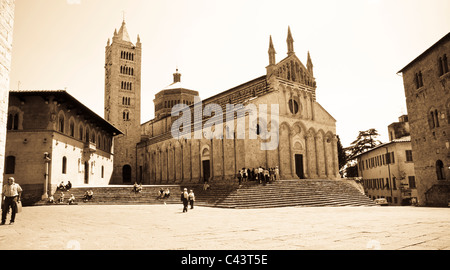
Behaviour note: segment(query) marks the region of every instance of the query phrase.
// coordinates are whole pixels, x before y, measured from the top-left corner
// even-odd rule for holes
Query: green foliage
[[[350,147],[348,149],[350,153],[349,156],[350,159],[354,158],[357,155],[365,152],[371,149],[372,149],[378,145],[382,142],[376,139],[379,135],[378,131],[375,129],[370,129],[365,131],[360,131],[355,141],[352,142]]]

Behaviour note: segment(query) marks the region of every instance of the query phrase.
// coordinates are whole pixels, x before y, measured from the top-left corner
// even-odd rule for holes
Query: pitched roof
[[[128,32],[126,28],[126,24],[125,21],[123,21],[120,30],[119,28],[118,36],[121,40],[129,42],[131,42],[131,40],[129,36]]]
[[[10,90],[9,93],[10,96],[40,96],[44,97],[49,96],[53,96],[60,102],[66,102],[72,104],[74,108],[76,108],[82,111],[84,115],[90,118],[101,126],[107,131],[115,134],[116,135],[123,134],[123,132],[121,131],[112,124],[94,112],[67,92],[68,91],[62,90]]]
[[[433,49],[435,47],[439,44],[445,41],[450,39],[450,32],[448,33],[434,44],[413,60],[399,71],[396,73],[401,73],[406,69],[412,64],[419,60],[420,59]]]

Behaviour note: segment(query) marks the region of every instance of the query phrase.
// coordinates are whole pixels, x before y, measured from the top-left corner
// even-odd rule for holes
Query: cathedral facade
[[[288,28],[287,49],[287,57],[276,63],[274,46],[270,37],[269,46],[269,64],[266,68],[266,74],[208,98],[201,100],[197,91],[183,85],[180,72],[174,73],[174,82],[154,95],[155,118],[140,125],[140,59],[141,45],[139,41],[135,46],[128,42],[124,23],[121,29],[106,50],[105,118],[119,128],[124,134],[115,140],[115,173],[114,183],[139,182],[143,184],[169,184],[192,183],[235,183],[236,175],[241,168],[279,168],[280,179],[339,179],[337,151],[336,121],[316,100],[316,83],[313,73],[313,65],[308,52],[306,66],[299,60],[294,51],[292,34]],[[134,61],[119,59],[122,51],[131,52],[136,51]],[[122,67],[134,68],[134,75],[121,75]],[[133,89],[121,89],[122,83],[131,78]],[[108,60],[108,55],[114,55],[118,61]],[[127,103],[129,97],[131,102]]]

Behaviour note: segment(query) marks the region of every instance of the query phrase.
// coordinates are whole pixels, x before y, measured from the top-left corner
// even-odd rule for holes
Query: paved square
[[[450,250],[450,208],[394,207],[296,207],[261,209],[246,209],[242,210],[201,207],[182,213],[182,205],[82,205],[58,206],[24,207],[23,212],[17,215],[15,225],[0,225],[0,250],[61,250],[70,249],[93,250],[267,250],[363,250],[370,249],[393,250]]]

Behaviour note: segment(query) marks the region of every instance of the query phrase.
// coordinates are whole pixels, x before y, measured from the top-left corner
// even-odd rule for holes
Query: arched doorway
[[[202,163],[203,181],[205,182],[209,181],[210,175],[211,177],[210,164],[210,153],[208,148],[207,147],[203,149],[202,154]]]
[[[131,178],[132,170],[130,165],[124,165],[122,171],[123,182],[126,183],[131,183]]]
[[[441,160],[437,160],[436,163],[436,168],[437,180],[444,180],[446,179],[444,171],[444,166],[442,161]]]

